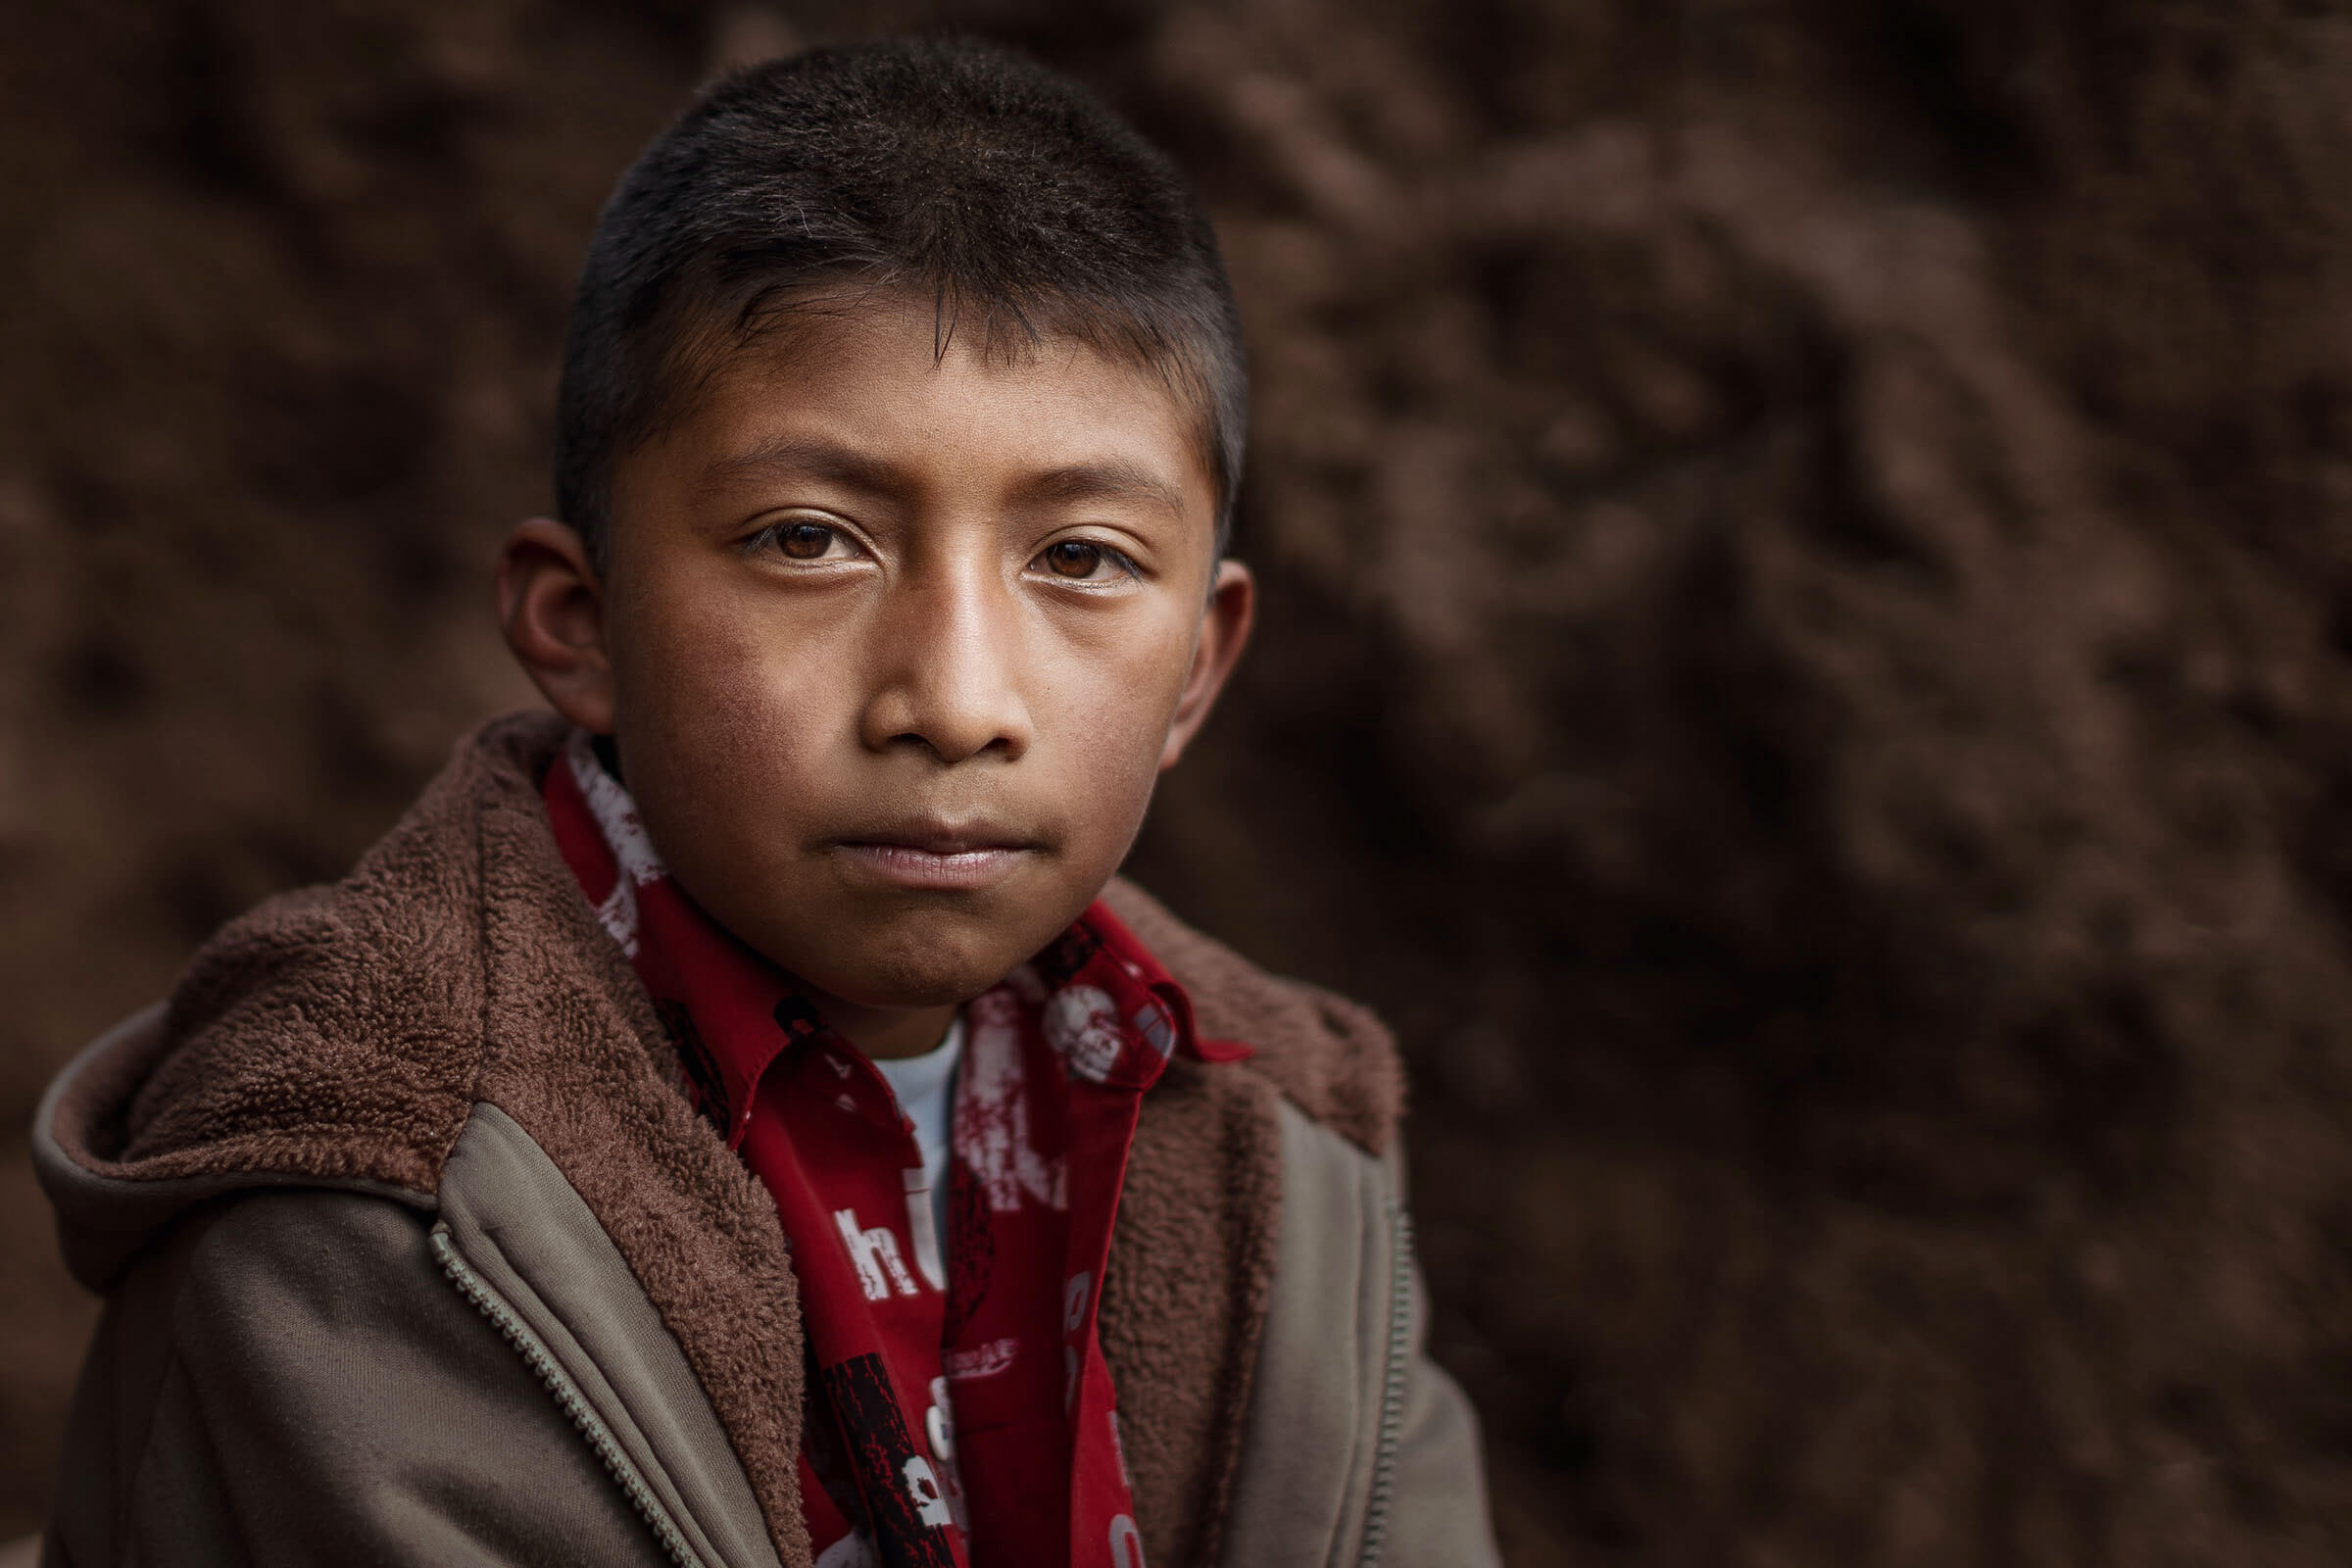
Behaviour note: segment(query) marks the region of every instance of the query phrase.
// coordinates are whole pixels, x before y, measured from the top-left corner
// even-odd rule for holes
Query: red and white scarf
[[[804,1508],[820,1568],[1143,1568],[1109,1375],[1096,1332],[1103,1268],[1141,1100],[1177,1049],[1212,1061],[1249,1054],[1246,1047],[1195,1039],[1188,999],[1143,946],[1099,903],[1043,953],[966,1005],[966,1042],[953,1122],[948,1245],[942,1257],[920,1152],[886,1081],[855,1048],[831,1032],[787,975],[720,928],[670,878],[626,794],[577,731],[543,785],[556,841],[605,926],[629,956],[677,1047],[686,1092],[772,1195],[791,1253],[813,1374],[800,1468]]]

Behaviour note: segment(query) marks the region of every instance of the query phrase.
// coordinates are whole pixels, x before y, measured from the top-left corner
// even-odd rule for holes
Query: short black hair
[[[572,309],[559,396],[555,464],[558,514],[581,533],[600,571],[609,564],[612,468],[622,456],[676,416],[712,353],[743,345],[812,290],[844,285],[908,294],[935,302],[941,353],[959,332],[981,353],[1017,353],[1053,338],[1075,339],[1160,374],[1196,411],[1215,491],[1218,555],[1228,546],[1247,422],[1247,386],[1238,316],[1209,220],[1170,161],[1083,87],[1002,47],[926,38],[818,48],[719,78],[631,166],[601,215]]]

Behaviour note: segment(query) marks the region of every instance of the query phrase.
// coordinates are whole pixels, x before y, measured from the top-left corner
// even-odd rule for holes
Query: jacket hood
[[[199,952],[168,1001],[117,1025],[58,1075],[37,1111],[33,1152],[70,1268],[83,1285],[102,1292],[145,1242],[191,1206],[249,1187],[304,1185],[359,1189],[430,1209],[443,1162],[475,1103],[522,1036],[597,1036],[610,1057],[596,1068],[658,1092],[673,1075],[668,1049],[634,973],[599,925],[556,848],[540,803],[539,783],[565,731],[554,714],[523,713],[493,721],[466,738],[412,808],[341,882],[277,896],[224,927]],[[1332,994],[1268,975],[1182,923],[1133,884],[1113,880],[1104,899],[1191,995],[1200,1032],[1257,1048],[1241,1071],[1266,1079],[1310,1114],[1373,1152],[1386,1151],[1401,1107],[1401,1077],[1388,1034],[1367,1011]],[[674,1130],[693,1143],[690,1114]]]

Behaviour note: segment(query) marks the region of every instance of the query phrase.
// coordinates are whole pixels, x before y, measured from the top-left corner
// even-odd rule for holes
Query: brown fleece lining
[[[1133,1152],[1104,1283],[1100,1334],[1117,1394],[1120,1435],[1149,1563],[1213,1562],[1269,1293],[1277,1235],[1281,1173],[1275,1091],[1257,1076],[1179,1059],[1151,1093]]]
[[[550,834],[537,786],[564,732],[552,714],[502,718],[472,735],[412,809],[342,883],[276,898],[224,929],[197,956],[175,993],[162,1038],[91,1063],[60,1103],[54,1133],[69,1157],[94,1174],[125,1181],[238,1174],[372,1180],[429,1195],[474,1102],[497,1103],[537,1141],[596,1214],[678,1341],[745,1466],[783,1562],[811,1561],[796,1485],[804,1370],[796,1287],[771,1201],[670,1084],[670,1055],[640,983],[580,894]],[[1258,1048],[1246,1064],[1177,1063],[1146,1101],[1106,1277],[1102,1328],[1149,1560],[1169,1565],[1212,1560],[1271,1279],[1280,1185],[1278,1092],[1370,1151],[1386,1150],[1401,1104],[1401,1077],[1386,1031],[1352,1004],[1262,973],[1221,946],[1187,929],[1137,888],[1115,881],[1104,897],[1192,995],[1202,1032]]]
[[[168,1027],[123,1038],[117,1047],[96,1054],[65,1087],[55,1102],[52,1134],[66,1153],[91,1172],[117,1176],[145,1175],[144,1170],[134,1173],[120,1161],[128,1141],[127,1121],[130,1105],[141,1085],[150,1081],[158,1065],[182,1044]],[[176,1173],[156,1171],[157,1177]]]
[[[1257,1049],[1246,1067],[1261,1075],[1309,1115],[1376,1155],[1385,1153],[1402,1113],[1405,1085],[1392,1035],[1367,1008],[1320,988],[1268,974],[1212,939],[1189,928],[1136,884],[1114,878],[1102,895],[1110,907],[1184,988],[1192,999],[1198,1031],[1205,1038],[1240,1040]]]
[[[377,1179],[430,1193],[468,1109],[479,1054],[480,966],[470,914],[478,901],[476,857],[453,852],[452,827],[469,814],[476,753],[469,747],[342,884],[273,898],[223,929],[200,953],[174,991],[164,1034],[180,1044],[145,1083],[130,1105],[120,1174],[139,1178],[247,1169]]]

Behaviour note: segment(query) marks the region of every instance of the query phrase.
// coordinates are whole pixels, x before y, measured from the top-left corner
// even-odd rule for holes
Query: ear
[[[546,518],[533,518],[514,527],[502,548],[496,577],[497,613],[510,651],[548,701],[564,717],[593,733],[610,734],[613,728],[613,683],[606,640],[603,588],[580,535],[570,526]]]
[[[1162,771],[1172,767],[1200,729],[1236,663],[1250,632],[1254,612],[1254,581],[1248,567],[1235,560],[1219,562],[1215,581],[1200,626],[1200,636],[1158,765]]]

